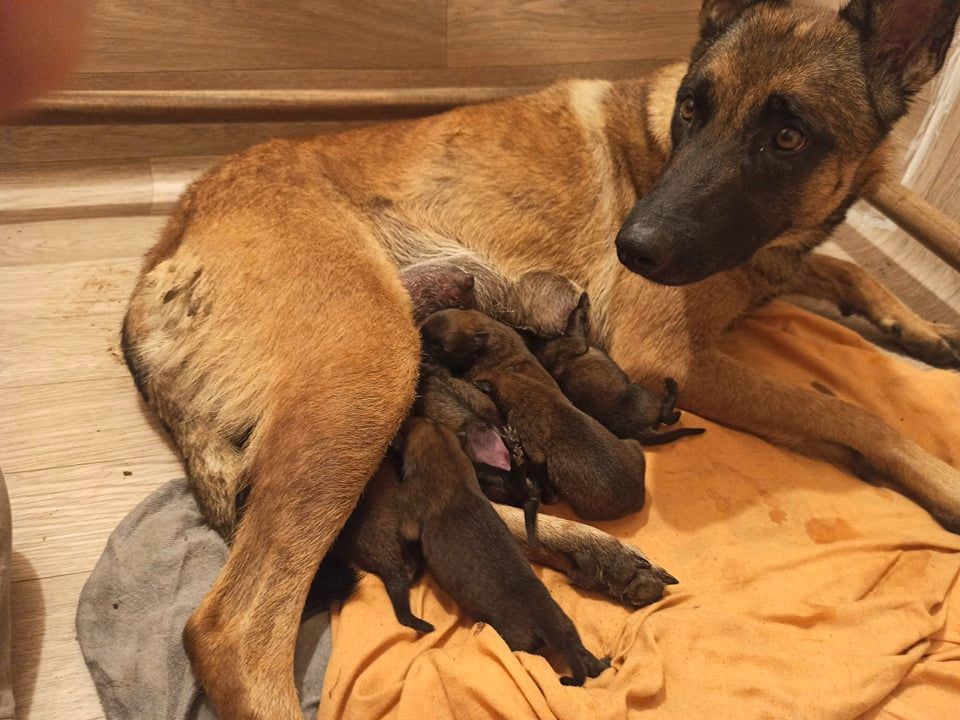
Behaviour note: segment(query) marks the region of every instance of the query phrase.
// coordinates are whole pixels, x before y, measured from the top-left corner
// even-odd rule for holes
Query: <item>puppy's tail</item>
[[[670,443],[684,437],[700,435],[707,431],[703,428],[682,428],[674,430],[660,433],[649,431],[637,433],[634,437],[642,446],[652,446]]]
[[[434,626],[413,614],[409,602],[410,584],[404,572],[400,571],[385,571],[381,576],[398,621],[403,625],[412,629],[421,635],[434,631]]]
[[[540,503],[540,499],[538,495],[531,495],[525,502],[523,507],[524,511],[524,517],[527,540],[527,544],[529,548],[533,548],[537,546],[537,519]]]

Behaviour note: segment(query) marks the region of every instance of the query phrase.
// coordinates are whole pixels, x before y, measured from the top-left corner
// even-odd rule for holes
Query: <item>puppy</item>
[[[528,344],[536,357],[575,406],[598,421],[620,438],[633,438],[645,445],[656,445],[674,441],[682,437],[702,434],[705,430],[701,428],[681,429],[663,433],[651,432],[662,423],[669,425],[679,421],[680,413],[674,409],[678,391],[676,382],[668,377],[665,382],[667,392],[662,400],[642,386],[632,383],[620,367],[604,351],[589,345],[589,298],[584,292],[578,305],[569,316],[565,333],[557,338],[532,338]]]
[[[456,369],[488,391],[509,425],[516,430],[528,461],[527,473],[536,479],[538,471],[544,473],[548,480],[579,515],[585,519],[600,520],[617,518],[640,509],[644,502],[644,458],[640,444],[633,440],[619,440],[598,422],[573,406],[550,375],[530,352],[523,340],[514,330],[476,311],[464,310],[445,310],[429,317],[421,327],[424,351],[435,359]]]
[[[424,364],[422,368],[415,413],[447,426],[456,433],[464,433],[464,451],[473,462],[483,491],[491,500],[524,507],[528,544],[532,547],[536,542],[536,518],[541,498],[541,489],[527,477],[522,448],[517,433],[505,425],[503,418],[492,400],[470,383],[456,378],[447,370],[436,365]]]
[[[361,569],[379,576],[383,582],[397,618],[400,623],[420,633],[426,633],[435,630],[431,624],[413,615],[409,602],[410,585],[421,569],[419,559],[411,549],[404,550],[399,532],[399,510],[400,478],[391,460],[387,457],[367,485],[360,501],[338,537],[332,551],[334,555],[353,563]]]
[[[503,523],[481,492],[470,460],[463,452],[457,436],[447,427],[424,418],[414,417],[408,422],[403,454],[403,478],[399,500],[401,538],[411,543],[419,540],[426,563],[439,584],[470,616],[493,626],[512,650],[535,651],[545,643],[563,657],[571,669],[571,677],[560,678],[564,685],[582,685],[586,677],[596,677],[608,666],[585,648],[573,624],[532,571],[527,560]]]

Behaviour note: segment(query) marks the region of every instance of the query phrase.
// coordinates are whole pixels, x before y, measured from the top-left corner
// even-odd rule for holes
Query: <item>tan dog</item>
[[[572,81],[523,97],[428,118],[306,140],[270,142],[229,158],[190,187],[146,260],[131,300],[123,332],[125,355],[138,385],[179,446],[200,504],[215,527],[230,533],[237,491],[252,485],[243,521],[233,534],[230,559],[184,632],[194,671],[225,718],[300,718],[292,676],[296,625],[310,580],[413,402],[419,363],[419,337],[397,268],[428,260],[463,258],[457,265],[474,275],[476,305],[500,318],[559,333],[571,308],[531,318],[517,290],[525,273],[544,269],[570,278],[591,293],[596,344],[607,349],[632,380],[650,386],[669,376],[680,381],[684,409],[841,461],[861,461],[897,483],[951,528],[960,531],[960,474],[868,412],[827,395],[759,375],[714,349],[714,341],[732,322],[781,293],[805,293],[856,308],[913,353],[931,362],[956,365],[960,332],[921,320],[855,265],[809,253],[842,221],[846,210],[884,168],[885,140],[910,99],[942,66],[960,8],[958,0],[851,0],[839,15],[768,0],[704,0],[700,40],[689,64],[672,66],[632,82]],[[575,582],[635,604],[657,598],[663,590],[642,554],[587,526],[540,517],[536,558],[568,572]],[[517,538],[525,535],[521,510],[497,508]],[[466,261],[492,270],[479,274]]]

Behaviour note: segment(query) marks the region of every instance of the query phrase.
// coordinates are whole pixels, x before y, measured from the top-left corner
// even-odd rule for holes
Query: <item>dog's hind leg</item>
[[[947,325],[923,320],[866,271],[852,263],[815,253],[805,257],[801,271],[788,292],[826,300],[836,304],[844,315],[858,314],[863,316],[882,331],[907,352],[931,365],[951,367],[960,367],[960,329]]]
[[[349,287],[325,288],[324,304],[303,328],[288,318],[281,369],[272,380],[270,398],[258,424],[258,441],[246,467],[252,489],[224,568],[184,630],[184,640],[195,674],[223,717],[233,719],[302,718],[293,680],[294,645],[301,609],[317,566],[342,527],[412,403],[418,369],[419,341],[403,287],[380,266],[367,262],[354,267]]]
[[[857,460],[899,486],[932,514],[949,530],[960,533],[960,471],[930,454],[868,411],[834,397],[764,376],[717,351],[706,350],[694,354],[695,358],[684,379],[684,407],[727,426],[745,430],[811,454],[834,460],[842,456]]]

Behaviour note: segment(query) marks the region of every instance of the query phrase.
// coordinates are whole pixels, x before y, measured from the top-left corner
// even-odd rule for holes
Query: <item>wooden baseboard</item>
[[[15,121],[20,125],[212,122],[278,122],[305,121],[318,122],[377,121],[424,116],[441,112],[460,106],[487,102],[533,91],[537,87],[438,87],[426,88],[323,90],[300,89],[288,90],[71,91],[58,93],[38,102],[31,112]]]

